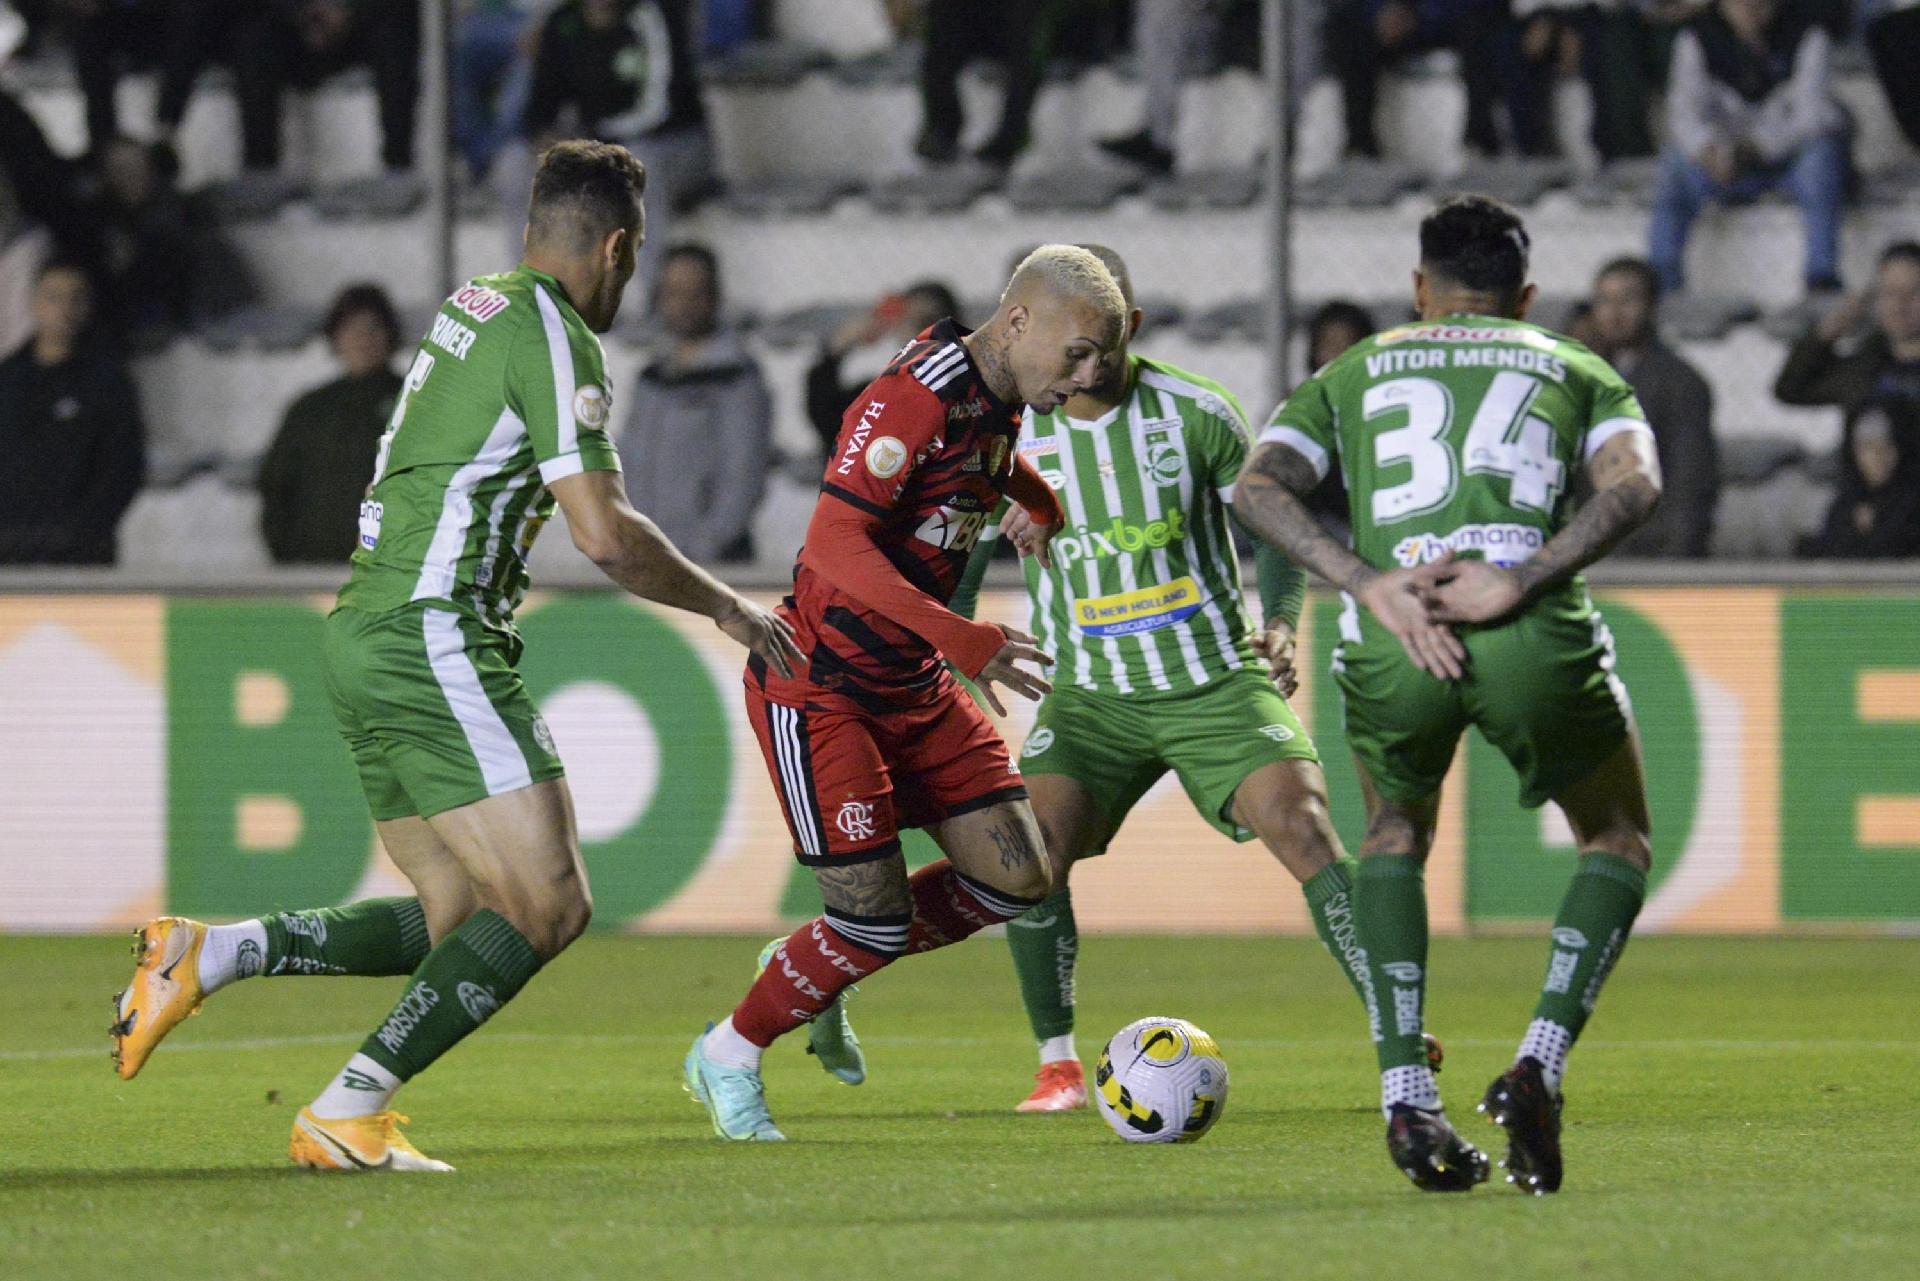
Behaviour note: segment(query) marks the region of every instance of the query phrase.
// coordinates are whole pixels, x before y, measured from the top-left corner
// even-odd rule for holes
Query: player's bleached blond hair
[[[1040,287],[1057,296],[1082,300],[1123,323],[1129,309],[1123,290],[1100,258],[1085,248],[1070,244],[1043,244],[1025,257],[1016,268],[1002,297],[1003,305],[1030,287]]]

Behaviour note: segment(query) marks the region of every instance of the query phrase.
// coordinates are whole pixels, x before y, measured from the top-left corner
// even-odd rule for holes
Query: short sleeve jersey
[[[848,408],[822,481],[822,501],[841,501],[877,520],[873,541],[906,582],[944,605],[950,601],[970,553],[1013,472],[1013,447],[1020,423],[1020,407],[1003,403],[989,390],[961,339],[967,332],[946,319],[910,342]],[[803,560],[795,568],[794,589],[783,610],[795,626],[813,684],[862,696],[910,700],[933,685],[943,671],[940,653],[931,643],[836,588]]]
[[[1190,690],[1256,661],[1228,519],[1231,491],[1250,449],[1250,430],[1239,401],[1219,383],[1167,363],[1133,355],[1128,393],[1107,415],[1091,423],[1070,419],[1063,410],[1025,414],[1018,447],[1060,497],[1068,522],[1052,541],[1050,570],[1031,557],[1023,559],[1037,639],[1055,658],[1054,680],[1118,694]]]
[[[526,554],[555,505],[547,484],[587,470],[619,470],[619,460],[607,434],[611,404],[601,345],[552,278],[523,266],[511,272],[474,279],[443,302],[418,350],[379,446],[373,481],[362,507],[350,578],[339,598],[340,605],[375,612],[425,600],[468,613],[490,626],[508,630],[527,585]]]
[[[1362,560],[1376,568],[1411,567],[1437,559],[1448,551],[1510,567],[1537,552],[1570,518],[1570,487],[1577,468],[1618,432],[1651,432],[1631,388],[1605,361],[1580,343],[1524,322],[1480,316],[1457,316],[1390,329],[1357,344],[1314,375],[1276,409],[1260,440],[1285,444],[1307,458],[1321,477],[1338,464],[1350,495],[1353,549]],[[1565,589],[1570,598],[1585,596],[1577,577]]]

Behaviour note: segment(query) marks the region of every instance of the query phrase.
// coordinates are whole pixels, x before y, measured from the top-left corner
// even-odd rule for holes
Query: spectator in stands
[[[958,87],[960,74],[971,60],[986,58],[999,64],[1002,82],[1000,116],[991,137],[973,153],[978,162],[1007,168],[1028,144],[1030,115],[1040,88],[1047,50],[1067,0],[927,0],[924,54],[920,76],[922,127],[915,145],[916,154],[935,164],[956,161],[965,118]]]
[[[1376,320],[1368,309],[1351,300],[1333,299],[1320,305],[1309,319],[1307,333],[1307,359],[1310,372],[1319,370],[1357,343],[1377,332]],[[1340,468],[1336,467],[1307,496],[1307,507],[1337,531],[1344,533],[1351,525],[1348,498]]]
[[[70,260],[55,259],[41,269],[32,296],[33,337],[0,364],[0,448],[9,463],[0,473],[0,564],[112,564],[117,557],[117,526],[145,478],[145,443],[136,390],[122,360],[92,325],[92,291],[85,269]]]
[[[379,103],[383,162],[390,174],[410,184],[413,159],[420,56],[419,5],[385,0],[175,0],[157,115],[163,141],[171,145],[199,70],[220,56],[232,65],[241,119],[242,161],[251,184],[277,186],[281,144],[281,99],[287,86],[308,90],[351,66],[370,66]]]
[[[552,10],[541,28],[531,87],[521,122],[522,143],[505,152],[496,168],[496,186],[508,211],[510,239],[517,256],[535,158],[548,145],[564,137],[588,137],[627,146],[647,167],[647,233],[638,270],[642,281],[652,283],[674,214],[705,195],[712,182],[713,160],[700,88],[694,28],[697,14],[691,0],[567,0]]]
[[[845,413],[867,380],[850,382],[842,377],[842,366],[849,353],[861,347],[883,345],[896,350],[931,325],[946,317],[959,317],[959,306],[950,288],[939,281],[918,281],[900,292],[883,295],[870,309],[852,317],[827,341],[806,376],[806,404],[809,420],[821,443],[822,460],[831,452]]]
[[[1551,81],[1559,69],[1576,67],[1590,88],[1592,142],[1603,161],[1655,155],[1651,118],[1652,101],[1662,82],[1674,28],[1695,16],[1700,6],[1695,0],[1513,0],[1517,59],[1515,65],[1526,92],[1546,119],[1551,119]]]
[[[1170,174],[1175,166],[1175,147],[1184,84],[1190,79],[1217,71],[1224,62],[1225,46],[1232,44],[1232,23],[1258,19],[1258,6],[1247,0],[1135,0],[1132,27],[1132,47],[1144,96],[1141,128],[1128,135],[1104,139],[1097,145],[1108,155],[1156,174]],[[1326,0],[1294,0],[1293,53],[1289,70],[1289,110],[1296,113],[1320,66],[1320,37]]]
[[[453,53],[451,111],[453,140],[475,181],[485,178],[497,154],[513,138],[525,109],[531,76],[531,62],[535,44],[531,13],[537,0],[460,0]]]
[[[1687,25],[1677,38],[1667,102],[1671,141],[1663,154],[1650,232],[1650,256],[1665,290],[1675,293],[1684,286],[1683,260],[1690,224],[1707,205],[1747,201],[1776,188],[1790,194],[1800,209],[1807,237],[1803,277],[1810,294],[1839,289],[1838,241],[1849,168],[1846,116],[1831,92],[1828,32],[1780,0],[1719,0],[1716,6]]]
[[[16,97],[0,86],[0,182],[10,194],[8,208],[17,232],[33,225],[43,229],[61,256],[77,263],[89,274],[97,272],[102,261],[101,229],[93,203],[86,198],[77,166],[55,153],[35,118]]]
[[[1850,422],[1848,447],[1843,451],[1841,477],[1836,497],[1820,533],[1800,545],[1802,555],[1829,558],[1920,558],[1920,402],[1898,397],[1871,399]]]
[[[688,242],[665,251],[652,306],[668,332],[667,348],[644,366],[637,381],[633,405],[618,444],[630,500],[694,560],[710,564],[754,559],[752,528],[771,464],[772,402],[761,371],[735,334],[722,325],[723,303],[718,263],[711,249]]]
[[[1792,348],[1774,386],[1775,396],[1786,404],[1800,406],[1839,406],[1851,420],[1871,399],[1905,400],[1920,406],[1920,242],[1904,241],[1889,246],[1880,256],[1872,293],[1853,296],[1834,309]],[[1874,327],[1855,344],[1849,338],[1871,309]]]
[[[1901,131],[1913,147],[1920,148],[1920,0],[1880,0],[1878,13],[1870,18],[1865,29],[1865,40],[1871,55],[1876,74]]]
[[[400,321],[384,288],[361,283],[341,290],[327,316],[327,339],[340,366],[340,376],[307,392],[291,403],[260,469],[260,530],[275,561],[281,564],[339,564],[351,556],[360,529],[360,504],[373,477],[373,463],[403,380],[393,370],[393,356],[400,348]]]
[[[257,289],[243,259],[222,239],[212,219],[190,198],[174,188],[165,150],[118,136],[99,148],[101,200],[105,232],[104,304],[115,329],[137,345],[185,328],[197,320],[222,315],[257,298]]]
[[[1507,0],[1333,0],[1326,25],[1327,57],[1342,85],[1348,154],[1363,157],[1381,156],[1375,120],[1379,77],[1385,69],[1410,57],[1444,47],[1456,51],[1467,98],[1466,146],[1484,156],[1498,155],[1503,147],[1495,109],[1504,92],[1518,84],[1513,66]],[[1508,111],[1516,145],[1523,154],[1552,154],[1551,119],[1523,94],[1508,97]]]
[[[76,78],[84,97],[89,153],[97,153],[121,132],[115,92],[122,76],[132,70],[151,70],[161,65],[174,8],[183,0],[56,0],[56,10],[71,50]]]
[[[1589,314],[1593,349],[1610,363],[1633,388],[1654,431],[1664,493],[1652,517],[1618,549],[1618,554],[1637,557],[1696,558],[1708,556],[1720,487],[1718,453],[1712,427],[1713,409],[1711,387],[1695,368],[1661,341],[1658,332],[1659,275],[1641,259],[1621,258],[1604,265],[1594,282]]]

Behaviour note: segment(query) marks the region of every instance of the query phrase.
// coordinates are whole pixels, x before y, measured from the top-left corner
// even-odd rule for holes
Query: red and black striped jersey
[[[816,512],[795,567],[794,588],[781,609],[797,632],[810,684],[867,699],[916,700],[931,690],[941,675],[943,655],[968,676],[976,675],[1005,642],[999,628],[966,620],[946,609],[974,543],[998,504],[1014,466],[1014,446],[1023,407],[1002,402],[989,390],[962,338],[968,331],[945,319],[910,342],[849,407],[827,465]]]

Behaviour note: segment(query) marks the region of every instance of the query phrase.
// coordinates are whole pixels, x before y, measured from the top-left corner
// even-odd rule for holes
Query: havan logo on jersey
[[[1411,568],[1438,560],[1448,552],[1461,553],[1478,552],[1487,562],[1503,567],[1511,567],[1528,559],[1544,545],[1545,535],[1540,529],[1526,525],[1507,523],[1466,524],[1443,536],[1426,533],[1408,536],[1397,543],[1392,552],[1400,567]]]
[[[1051,542],[1051,556],[1063,572],[1078,561],[1164,548],[1187,537],[1186,513],[1175,507],[1164,519],[1144,524],[1135,524],[1116,517],[1105,529],[1092,529],[1084,525],[1076,527],[1072,533],[1063,532]]]

